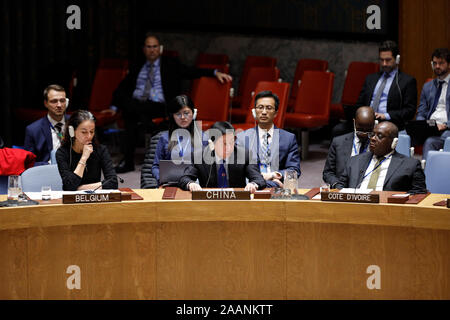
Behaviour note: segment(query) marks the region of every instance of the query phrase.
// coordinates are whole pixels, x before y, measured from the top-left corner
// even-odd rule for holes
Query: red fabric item
[[[36,155],[31,152],[21,149],[4,148],[0,150],[0,175],[7,175],[5,176],[14,175],[19,175],[23,173],[27,168],[33,167],[36,159]]]

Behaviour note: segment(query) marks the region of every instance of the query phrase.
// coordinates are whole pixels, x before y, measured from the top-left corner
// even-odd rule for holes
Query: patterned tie
[[[218,174],[218,180],[217,178],[219,188],[228,188],[228,182],[225,167],[223,163],[221,163],[219,167]]]
[[[386,158],[384,157],[380,157],[375,164],[374,168],[375,168],[372,172],[367,188],[368,189],[376,189],[377,182],[381,171],[381,162]]]
[[[53,127],[55,127],[58,139],[60,139],[61,141],[62,137],[62,128],[63,124],[59,122]]]
[[[268,140],[270,136],[271,135],[267,132],[268,133],[264,136],[261,147],[261,153],[262,159],[261,163],[268,165],[269,163],[270,155],[270,151],[269,144]]]
[[[387,74],[383,74],[383,79],[381,84],[378,90],[374,99],[372,107],[374,111],[374,112],[378,112],[380,101],[383,91],[386,85],[387,80],[389,76]]]
[[[149,70],[147,76],[146,84],[145,85],[143,94],[141,97],[141,101],[145,101],[149,98],[151,89],[153,84],[153,73],[154,67],[153,63],[150,63],[149,66]]]
[[[436,109],[442,90],[442,86],[444,82],[443,80],[438,80],[438,86],[437,90],[433,104],[433,105],[428,114],[428,116],[427,118],[429,119]]]

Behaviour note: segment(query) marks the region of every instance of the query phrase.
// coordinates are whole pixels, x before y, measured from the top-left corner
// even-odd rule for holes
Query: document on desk
[[[344,188],[339,191],[342,193],[351,193],[364,194],[368,194],[372,192],[374,190],[372,189],[362,189],[348,188]]]

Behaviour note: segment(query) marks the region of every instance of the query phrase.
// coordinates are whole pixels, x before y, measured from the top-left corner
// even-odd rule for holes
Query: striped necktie
[[[267,133],[264,137],[261,146],[261,159],[262,159],[261,163],[268,165],[269,165],[270,153],[269,143],[268,140],[270,136],[270,135],[267,131]]]
[[[378,112],[378,110],[382,94],[386,85],[387,80],[389,76],[387,74],[383,74],[383,79],[379,88],[374,99],[372,107],[374,111],[374,112]]]

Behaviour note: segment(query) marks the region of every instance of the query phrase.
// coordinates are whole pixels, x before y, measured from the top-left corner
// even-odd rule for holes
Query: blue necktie
[[[431,115],[433,114],[436,109],[438,103],[442,90],[442,86],[444,82],[445,81],[439,80],[438,81],[438,86],[437,90],[433,104],[433,105],[428,114],[427,118],[430,119]]]
[[[226,172],[225,168],[223,163],[221,163],[219,167],[218,173],[218,177],[217,179],[219,188],[228,188],[228,184]]]

